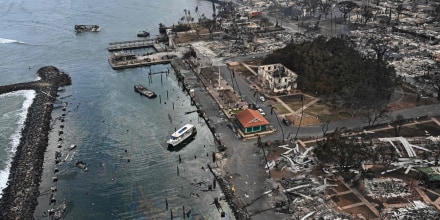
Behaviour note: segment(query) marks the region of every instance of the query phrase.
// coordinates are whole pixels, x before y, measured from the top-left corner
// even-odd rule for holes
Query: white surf
[[[24,44],[26,43],[16,40],[2,38],[0,38],[0,43],[13,43]]]

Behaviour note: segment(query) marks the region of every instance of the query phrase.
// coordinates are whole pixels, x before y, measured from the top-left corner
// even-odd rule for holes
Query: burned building
[[[277,64],[264,65],[258,67],[258,77],[262,85],[266,88],[270,89],[272,93],[290,93],[294,89],[296,89],[297,85],[297,75],[291,70],[279,63]]]

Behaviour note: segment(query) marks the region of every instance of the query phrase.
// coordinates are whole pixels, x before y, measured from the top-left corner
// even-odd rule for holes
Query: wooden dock
[[[158,43],[157,44],[158,40],[157,38],[153,38],[151,39],[135,40],[131,41],[127,41],[115,42],[109,43],[108,51],[110,52],[115,51],[138,49],[152,47],[157,51],[159,52],[163,49],[162,48]]]

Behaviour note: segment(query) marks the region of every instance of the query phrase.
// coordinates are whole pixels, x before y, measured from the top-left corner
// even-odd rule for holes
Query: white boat
[[[174,147],[180,144],[193,136],[197,133],[196,127],[194,125],[190,124],[187,124],[185,125],[172,134],[171,133],[170,139],[166,142],[170,145]]]

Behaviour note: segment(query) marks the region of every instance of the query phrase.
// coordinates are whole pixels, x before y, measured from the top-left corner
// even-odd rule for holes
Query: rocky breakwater
[[[20,90],[36,90],[36,96],[28,110],[27,116],[21,134],[21,139],[12,163],[7,187],[3,190],[3,194],[0,200],[0,219],[33,219],[33,214],[37,204],[37,199],[39,195],[39,188],[43,167],[44,156],[48,143],[48,136],[50,129],[51,114],[53,109],[53,104],[56,100],[57,92],[59,87],[66,86],[71,84],[71,78],[67,74],[60,72],[56,67],[50,66],[39,68],[37,73],[40,78],[38,81],[0,86],[0,94]]]

